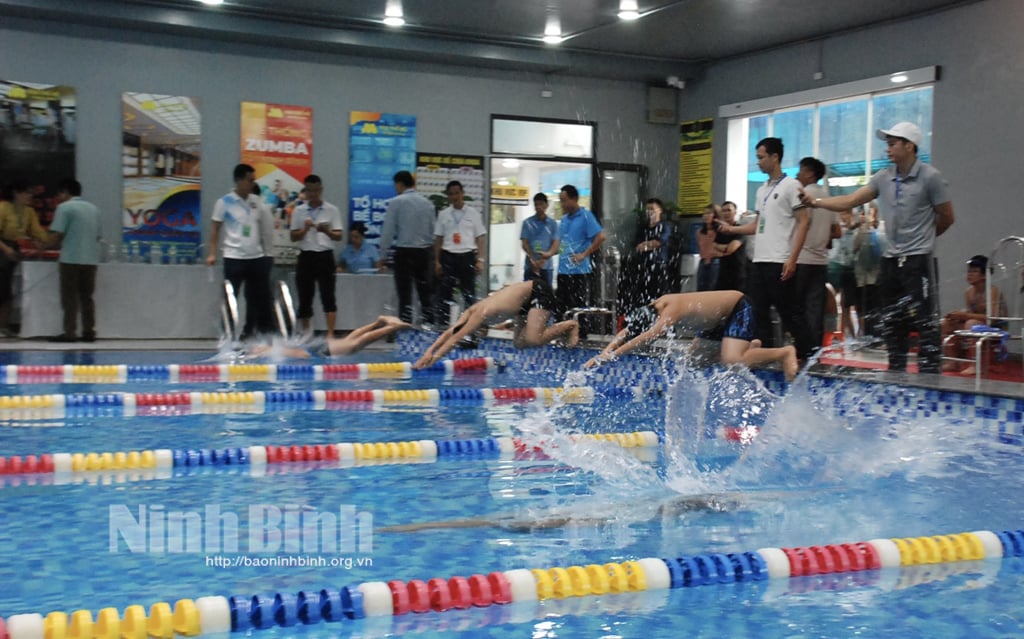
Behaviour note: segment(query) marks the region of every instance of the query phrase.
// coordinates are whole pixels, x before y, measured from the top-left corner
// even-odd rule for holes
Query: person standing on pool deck
[[[412,287],[415,282],[422,317],[421,322],[428,324],[433,322],[433,271],[432,264],[436,210],[430,200],[415,190],[415,181],[410,171],[399,171],[392,176],[397,195],[389,201],[380,237],[380,254],[382,259],[377,264],[379,270],[384,268],[383,259],[393,242],[395,246],[394,265],[394,277],[399,303],[399,316],[403,322],[412,322],[413,315]]]
[[[333,338],[337,311],[335,296],[335,269],[334,254],[335,242],[342,240],[342,222],[340,212],[336,206],[322,199],[323,187],[322,180],[318,175],[310,174],[304,179],[304,189],[308,199],[296,208],[292,215],[290,226],[290,239],[300,243],[295,275],[299,301],[297,316],[304,332],[310,332],[313,312],[313,302],[315,287],[319,288],[322,307],[325,314],[327,339]]]
[[[955,217],[947,182],[938,170],[917,158],[924,137],[921,129],[911,122],[901,122],[888,129],[877,129],[876,136],[886,141],[888,157],[892,164],[873,175],[868,184],[848,195],[817,199],[802,193],[802,201],[809,206],[840,211],[870,202],[877,197],[880,216],[884,224],[889,245],[883,253],[880,280],[884,314],[882,331],[888,354],[889,370],[906,371],[910,332],[916,330],[919,336],[918,364],[921,373],[939,373],[941,362],[941,338],[936,297],[936,281],[932,255],[936,239],[953,225]]]
[[[578,204],[579,194],[577,188],[572,185],[564,185],[560,191],[559,198],[563,213],[559,228],[560,253],[557,281],[557,298],[562,312],[589,306],[590,301],[591,257],[601,246],[606,238],[603,230],[592,212]],[[581,335],[587,331],[581,329]]]

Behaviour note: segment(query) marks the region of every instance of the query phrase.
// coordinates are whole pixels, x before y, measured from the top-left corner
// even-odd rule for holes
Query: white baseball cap
[[[879,139],[884,140],[889,136],[906,139],[915,144],[919,151],[922,144],[923,136],[921,129],[916,125],[910,122],[901,122],[888,129],[880,129],[876,130],[876,135]]]

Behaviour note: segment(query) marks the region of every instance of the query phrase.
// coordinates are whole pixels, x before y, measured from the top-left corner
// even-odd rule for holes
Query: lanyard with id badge
[[[462,238],[459,229],[462,222],[465,217],[465,212],[458,218],[455,217],[455,213],[453,208],[452,213],[452,218],[454,222],[455,231],[452,236],[452,240],[454,244],[459,245],[462,243]]]

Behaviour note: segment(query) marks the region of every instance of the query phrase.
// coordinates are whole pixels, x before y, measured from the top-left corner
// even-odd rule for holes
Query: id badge
[[[461,244],[461,235],[458,231],[453,234],[453,242],[456,244]]]
[[[249,225],[244,225],[242,228],[242,236],[247,238],[250,237],[251,233],[251,226]]]

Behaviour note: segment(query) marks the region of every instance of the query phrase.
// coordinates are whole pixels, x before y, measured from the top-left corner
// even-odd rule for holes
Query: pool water
[[[596,375],[568,377],[604,390],[637,386],[635,397],[605,391],[591,405],[451,404],[316,411],[282,409],[263,414],[121,416],[117,410],[71,411],[64,419],[30,419],[4,423],[4,455],[151,449],[188,449],[517,436],[547,453],[532,459],[469,455],[426,463],[350,465],[335,461],[270,465],[263,474],[247,466],[178,468],[169,477],[144,479],[124,473],[88,474],[89,479],[56,486],[34,476],[1,476],[0,617],[32,612],[92,610],[216,595],[270,595],[377,582],[691,555],[988,530],[1016,530],[1024,518],[1014,490],[1021,472],[1019,407],[908,389],[872,389],[851,380],[800,380],[788,390],[772,374],[756,377],[737,371],[694,373],[672,362],[629,358]],[[704,637],[1021,636],[1021,559],[1002,559],[599,596],[251,631],[265,637],[315,636]],[[2,394],[161,392],[190,390],[561,386],[583,356],[550,349],[521,356],[496,343],[491,351],[511,364],[495,373],[339,382],[71,384],[7,386]],[[568,443],[564,433],[633,432],[655,430],[665,443],[657,450],[627,449],[605,442]],[[112,353],[70,363],[189,363],[198,359],[194,353]],[[223,537],[153,532],[179,515],[199,518]],[[760,426],[762,435],[747,447],[719,438],[722,426]],[[294,566],[235,565],[238,557],[261,560],[284,556],[338,564]],[[481,519],[485,525],[388,533],[385,527]],[[336,523],[338,535],[327,540],[301,528],[313,517]],[[421,345],[414,340],[398,352],[370,353],[362,361],[404,360]],[[22,354],[20,364],[56,363],[54,354]],[[679,495],[713,495],[699,504],[679,503]],[[233,524],[237,526],[238,549],[230,547]]]

